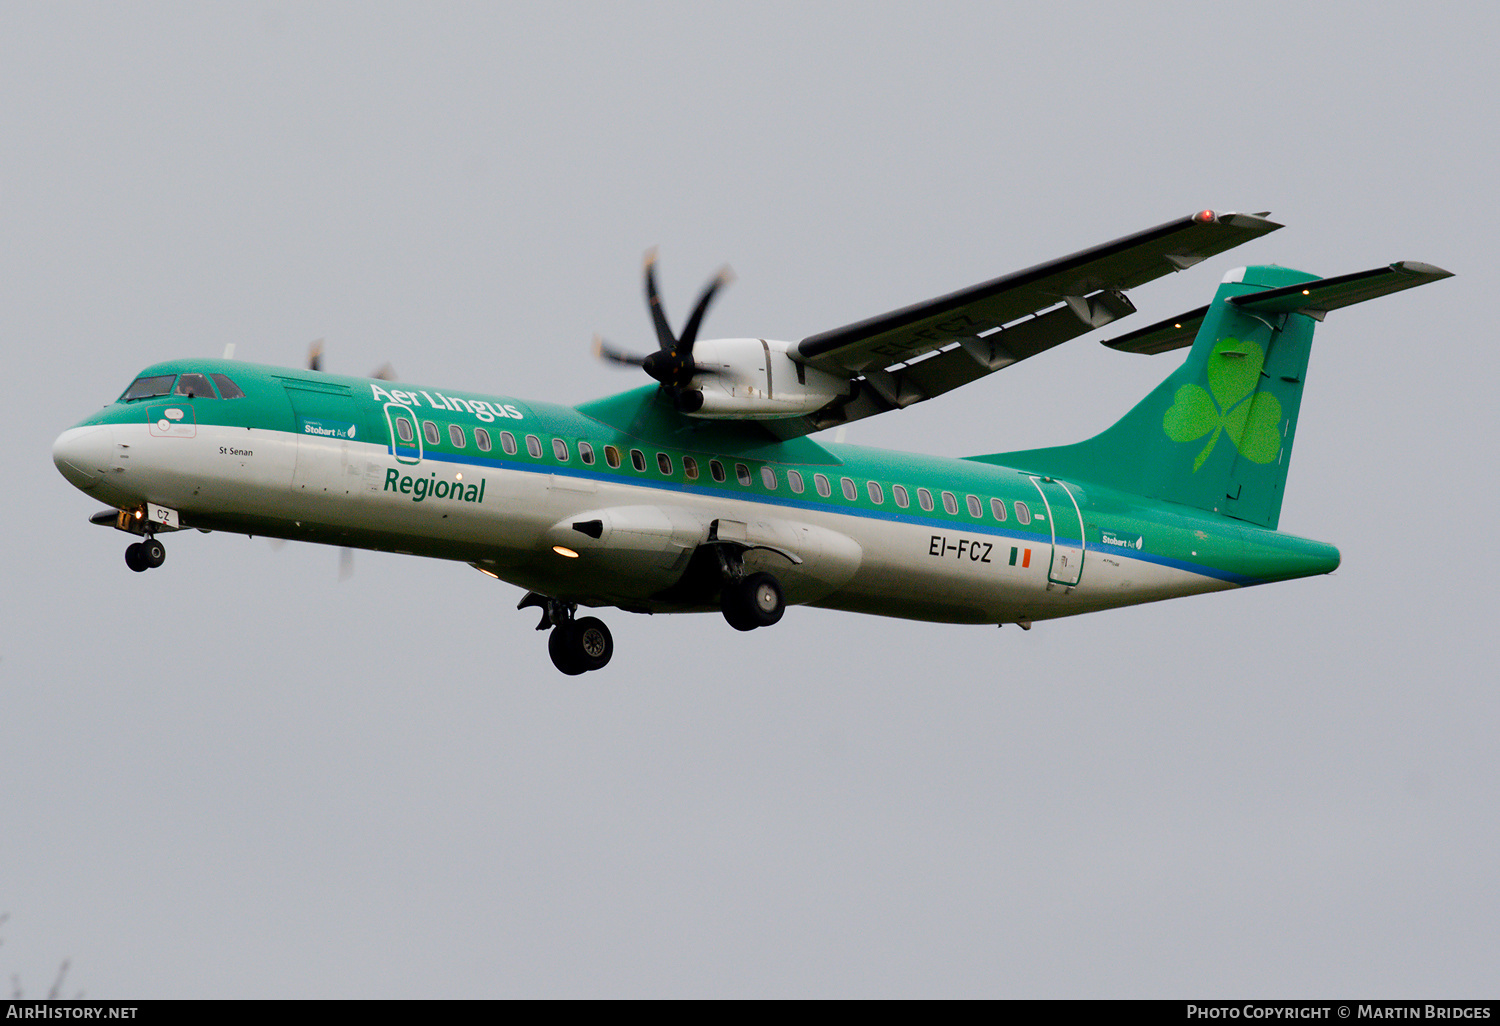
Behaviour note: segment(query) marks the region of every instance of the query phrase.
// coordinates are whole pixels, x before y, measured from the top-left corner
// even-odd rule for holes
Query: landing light
[[[463,478],[461,472],[455,474],[455,479],[461,482]]]
[[[567,547],[559,545],[554,545],[553,551],[562,556],[569,558],[579,558],[579,553]]]

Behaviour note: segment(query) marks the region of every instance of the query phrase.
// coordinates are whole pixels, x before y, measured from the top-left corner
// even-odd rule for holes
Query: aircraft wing
[[[929,399],[1135,312],[1123,291],[1191,265],[1281,227],[1264,215],[1203,211],[1072,255],[803,339],[788,354],[799,362],[855,382],[852,399],[806,417],[762,424],[781,437],[792,437]]]

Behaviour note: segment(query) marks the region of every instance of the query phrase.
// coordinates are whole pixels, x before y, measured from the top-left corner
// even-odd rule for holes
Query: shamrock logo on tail
[[[1227,433],[1230,440],[1246,458],[1261,464],[1273,462],[1280,452],[1281,438],[1278,429],[1282,414],[1281,404],[1275,396],[1265,392],[1255,393],[1264,359],[1264,350],[1255,343],[1226,338],[1216,344],[1209,356],[1207,372],[1208,391],[1196,384],[1184,384],[1176,393],[1174,405],[1166,412],[1163,424],[1166,433],[1173,441],[1187,443],[1210,435],[1208,442],[1195,459],[1193,469],[1195,474],[1215,447],[1221,433]]]

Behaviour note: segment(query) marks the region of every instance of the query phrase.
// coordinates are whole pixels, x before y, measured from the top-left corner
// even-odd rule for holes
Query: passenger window
[[[909,507],[909,496],[907,490],[904,486],[897,484],[892,489],[897,506],[904,509]]]
[[[491,450],[492,446],[491,439],[486,429],[477,427],[473,430],[476,443],[480,451],[487,452]]]
[[[841,478],[841,488],[844,498],[849,501],[855,501],[857,498],[857,488],[853,480],[847,477]]]
[[[230,378],[222,374],[211,374],[212,381],[218,386],[220,395],[223,399],[244,398],[244,393]]]
[[[777,476],[772,468],[764,465],[761,470],[762,483],[767,490],[775,490],[778,486]]]
[[[582,462],[586,465],[593,465],[595,461],[595,455],[592,445],[586,441],[580,441],[578,444],[578,451]]]
[[[554,457],[558,462],[567,462],[570,456],[569,449],[565,440],[553,438],[552,445]]]
[[[440,431],[437,425],[431,421],[423,421],[423,435],[429,445],[438,445],[440,442]]]
[[[719,460],[715,459],[710,461],[710,471],[712,478],[715,482],[721,483],[725,482],[726,478],[725,470],[722,464]]]
[[[831,496],[831,486],[827,477],[820,473],[814,475],[816,491],[820,497],[827,498]]]
[[[983,515],[983,508],[980,499],[976,496],[971,494],[967,496],[967,506],[970,515],[977,519],[981,519]]]
[[[1003,501],[997,498],[992,498],[990,504],[992,514],[997,521],[1004,522],[1007,518],[1007,513],[1005,505]]]
[[[465,432],[461,426],[456,424],[451,424],[449,427],[450,440],[455,448],[464,448],[466,444]]]
[[[957,514],[958,510],[958,504],[955,495],[948,491],[942,491],[942,497],[943,505],[946,512],[951,515]]]
[[[751,483],[751,474],[748,466],[742,463],[735,463],[736,478],[739,484],[744,487],[749,487]]]
[[[797,494],[803,493],[804,489],[804,484],[802,476],[797,470],[789,470],[787,473],[789,485],[792,491]]]
[[[121,401],[128,401],[141,398],[152,397],[170,394],[175,375],[170,374],[161,376],[141,377],[136,379],[121,397]]]
[[[1016,501],[1013,505],[1018,523],[1025,526],[1031,522],[1031,515],[1028,507],[1026,503],[1021,501]]]
[[[881,487],[877,482],[871,481],[867,483],[867,491],[871,502],[878,505],[883,503],[883,492]]]
[[[606,445],[604,451],[607,464],[611,469],[618,469],[621,465],[621,454],[619,449],[613,445]]]
[[[206,376],[199,373],[183,373],[178,380],[174,394],[182,395],[192,398],[217,398]]]
[[[699,469],[696,459],[690,456],[683,456],[683,465],[685,477],[689,480],[696,480],[699,476]]]
[[[633,448],[630,451],[631,460],[633,468],[638,472],[643,473],[646,471],[646,462],[644,454],[642,450]]]
[[[934,502],[931,492],[925,488],[918,488],[918,495],[919,504],[924,511],[933,511],[934,507]]]
[[[539,459],[542,457],[542,447],[539,437],[529,434],[525,438],[527,451],[532,458]]]
[[[673,471],[673,462],[670,456],[664,453],[657,453],[657,464],[659,472],[664,476],[672,477]]]
[[[398,436],[403,443],[409,444],[415,441],[415,430],[412,422],[404,417],[397,417],[395,421],[396,429]]]
[[[502,431],[500,436],[502,448],[505,453],[509,455],[516,455],[518,450],[517,443],[514,435],[508,431]]]

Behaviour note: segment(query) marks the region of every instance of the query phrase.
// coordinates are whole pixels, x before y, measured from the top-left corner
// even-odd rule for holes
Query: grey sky
[[[1500,759],[1496,753],[1494,328],[1498,15],[1490,4],[1050,4],[1011,14],[992,4],[11,4],[0,5],[0,322],[17,434],[4,457],[9,511],[0,638],[0,912],[0,973],[37,995],[71,956],[70,989],[95,997],[641,995],[1494,996],[1500,983]],[[1345,563],[1335,576],[1004,630],[928,625],[793,608],[775,629],[742,636],[715,617],[606,615],[618,645],[609,669],[580,679],[558,676],[518,592],[459,565],[360,552],[353,581],[339,583],[337,550],[220,535],[173,537],[164,569],[138,577],[123,565],[123,537],[86,523],[95,506],[53,470],[50,441],[158,359],[199,354],[294,365],[323,336],[328,369],[361,374],[390,359],[404,380],[577,403],[645,380],[589,358],[593,331],[631,348],[650,344],[638,260],[655,243],[669,312],[680,322],[700,285],[725,261],[740,278],[709,316],[707,334],[798,338],[1205,208],[1271,210],[1287,229],[1133,294],[1136,327],[1206,302],[1227,267],[1273,261],[1328,275],[1417,258],[1460,277],[1330,316],[1316,342],[1281,528],[1340,545]],[[955,455],[1075,441],[1105,427],[1170,370],[1174,360],[1116,354],[1085,338],[930,404],[852,425],[848,441]]]

